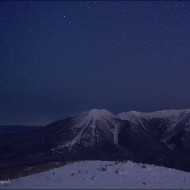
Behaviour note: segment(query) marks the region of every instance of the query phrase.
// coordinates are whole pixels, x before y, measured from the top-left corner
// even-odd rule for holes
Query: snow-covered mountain
[[[130,121],[130,122],[140,126],[146,130],[152,133],[154,137],[158,139],[159,141],[164,143],[168,148],[173,149],[179,149],[183,148],[181,146],[186,149],[187,152],[190,147],[189,145],[190,143],[190,109],[185,109],[187,110],[166,110],[147,113],[138,112],[134,111],[129,112],[125,112],[118,114],[118,117],[122,119],[122,120],[126,120]]]
[[[4,153],[0,158],[0,167],[3,167],[5,172],[9,168],[18,167],[21,165],[29,165],[44,162],[70,161],[85,160],[133,160],[137,162],[141,162],[175,168],[187,171],[190,171],[190,110],[167,110],[148,113],[143,113],[134,111],[122,113],[115,115],[108,111],[103,109],[94,109],[74,116],[63,119],[52,123],[46,126],[37,128],[21,138],[15,138],[7,142],[0,146],[0,151]],[[4,132],[4,140],[7,134]]]
[[[84,112],[81,114],[77,116],[73,117],[73,123],[71,127],[70,128],[72,134],[71,138],[66,141],[63,140],[63,144],[59,143],[57,147],[53,148],[52,150],[58,149],[62,149],[63,147],[67,147],[71,150],[75,145],[81,141],[83,141],[84,146],[87,147],[91,147],[95,145],[95,143],[100,143],[101,141],[101,136],[100,132],[104,132],[105,136],[107,140],[113,143],[115,142],[116,143],[115,139],[113,138],[115,133],[116,133],[117,127],[117,120],[118,118],[111,113],[106,110],[102,109],[101,110],[93,109],[88,112]],[[87,139],[87,141],[84,140]]]
[[[54,169],[24,177],[15,179],[7,182],[10,184],[1,184],[0,188],[7,189],[189,189],[190,185],[190,173],[185,172],[173,169],[165,168],[152,165],[139,164],[128,161],[129,162],[91,161],[82,161],[68,164],[62,167]]]
[[[166,131],[167,130],[172,130],[176,124],[177,124],[183,120],[186,116],[190,115],[190,109],[185,109],[187,110],[166,110],[151,112],[148,113],[144,112],[131,111],[129,112],[123,112],[118,114],[118,117],[123,120],[127,120],[132,122],[136,124],[141,124],[143,128],[147,129],[149,122],[150,124],[151,120],[164,120],[165,122]]]
[[[65,154],[70,155],[70,159],[77,157],[81,159],[95,159],[99,158],[101,159],[105,159],[109,156],[110,159],[116,158],[116,156],[121,155],[126,152],[118,143],[118,134],[121,128],[127,121],[123,121],[108,111],[103,109],[98,110],[94,108],[93,110],[87,111],[73,117],[60,121],[53,123],[46,127],[45,134],[52,134],[51,138],[51,148],[49,153],[48,151],[48,155],[52,155],[52,159],[55,156],[64,157]]]

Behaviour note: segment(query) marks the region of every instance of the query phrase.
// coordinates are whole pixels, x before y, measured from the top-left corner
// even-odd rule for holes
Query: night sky
[[[107,109],[114,113],[133,110],[146,112],[165,109],[181,109],[190,108],[190,2],[171,1],[110,1],[57,1],[48,1],[44,2],[36,1],[10,1],[6,2],[0,1],[0,124],[43,124],[94,108],[102,108]]]

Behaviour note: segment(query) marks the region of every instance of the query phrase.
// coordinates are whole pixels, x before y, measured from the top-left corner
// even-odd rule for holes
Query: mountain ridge
[[[10,167],[24,165],[29,165],[33,163],[46,162],[88,160],[133,160],[137,162],[141,162],[174,168],[183,170],[190,171],[190,110],[166,110],[155,112],[145,113],[134,111],[117,114],[114,114],[104,109],[94,109],[80,113],[77,115],[53,122],[45,126],[37,128],[29,133],[23,133],[18,137],[18,130],[16,134],[13,132],[8,135],[5,131],[0,133],[4,140],[0,141],[0,150],[3,154],[0,159],[1,163],[0,167]]]

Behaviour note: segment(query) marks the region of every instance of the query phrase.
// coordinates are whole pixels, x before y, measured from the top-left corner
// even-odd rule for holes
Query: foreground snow
[[[48,189],[48,188],[53,189],[92,189],[104,188],[113,189],[125,189],[130,188],[136,189],[141,188],[160,189],[164,188],[167,189],[189,189],[190,185],[190,173],[172,169],[150,165],[139,164],[128,161],[129,162],[120,162],[98,161],[84,161],[80,162],[77,162],[65,165],[65,166],[29,176],[16,179],[11,181],[11,183],[6,185],[0,185],[0,189],[33,189],[37,188]]]

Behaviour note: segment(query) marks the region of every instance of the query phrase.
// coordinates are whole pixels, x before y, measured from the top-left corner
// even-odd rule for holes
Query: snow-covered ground
[[[139,164],[128,161],[129,162],[121,162],[99,161],[82,161],[68,164],[62,167],[24,177],[12,180],[10,184],[0,185],[0,189],[49,189],[47,188],[54,189],[102,189],[106,188],[111,189],[149,189],[190,189],[190,173],[172,169],[150,165]]]

